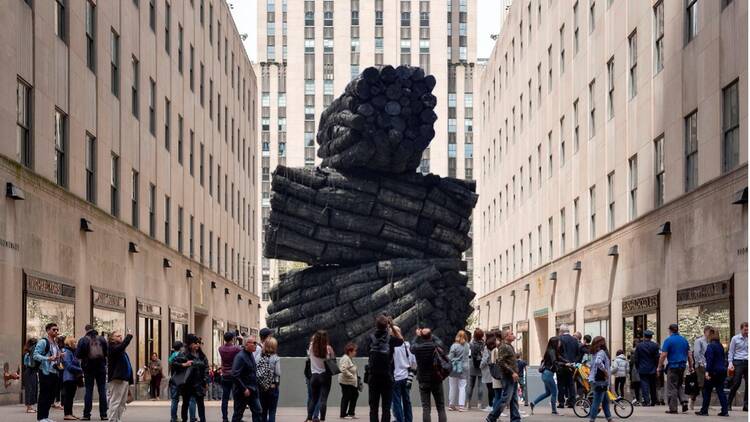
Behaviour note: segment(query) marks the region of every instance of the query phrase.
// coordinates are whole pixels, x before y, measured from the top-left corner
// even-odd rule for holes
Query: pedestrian
[[[85,335],[79,339],[76,349],[76,357],[80,358],[84,379],[84,404],[82,420],[90,420],[93,406],[93,396],[94,386],[96,385],[99,401],[99,414],[101,419],[106,418],[108,412],[106,383],[107,373],[106,365],[108,356],[108,343],[106,338],[100,335],[91,323],[85,326]]]
[[[576,398],[577,392],[574,374],[575,368],[567,366],[558,368],[557,378],[558,386],[558,408],[568,407],[573,408]],[[570,330],[567,324],[562,324],[559,328],[562,355],[566,362],[575,363],[579,362],[580,343],[578,339],[570,334]]]
[[[491,363],[499,367],[499,371],[502,375],[500,380],[502,391],[499,398],[497,397],[498,391],[495,391],[496,396],[492,411],[487,415],[486,422],[496,422],[507,405],[510,409],[510,422],[519,422],[521,418],[519,412],[517,391],[518,387],[519,376],[515,351],[512,344],[515,339],[515,335],[509,327],[502,331],[501,338],[501,342],[493,352]]]
[[[410,352],[410,342],[404,341],[402,345],[395,348],[393,356],[394,362],[392,404],[392,412],[396,422],[413,422],[412,406],[410,396],[410,391],[416,369],[416,359],[413,353]],[[398,336],[403,338],[400,327],[394,326],[393,330]]]
[[[449,357],[452,366],[452,370],[449,379],[449,403],[448,410],[455,411],[466,411],[466,387],[469,375],[470,347],[467,342],[465,331],[459,330],[449,351]]]
[[[160,397],[161,381],[163,377],[162,366],[161,362],[157,353],[155,352],[151,354],[150,360],[148,365],[148,369],[150,377],[149,386],[149,391],[150,399],[153,401],[157,400]]]
[[[481,409],[482,408],[483,394],[482,378],[481,361],[483,352],[485,348],[485,336],[483,330],[480,328],[475,328],[471,341],[469,345],[470,349],[470,364],[467,395],[466,402],[467,408],[471,408],[471,400],[476,390],[477,399],[476,406]]]
[[[487,394],[487,406],[481,409],[487,413],[492,410],[493,399],[494,397],[493,381],[490,370],[490,363],[491,353],[497,344],[497,340],[494,334],[491,333],[486,335],[485,344],[482,353],[480,364],[480,366],[482,377],[481,381],[486,386]]]
[[[728,409],[729,411],[728,401],[724,389],[724,384],[727,374],[727,366],[725,360],[725,355],[723,346],[720,341],[719,333],[716,329],[709,327],[708,334],[705,335],[709,343],[704,353],[705,359],[705,379],[703,389],[703,399],[701,409],[695,414],[701,416],[708,416],[708,411],[710,404],[712,391],[715,390],[720,402],[721,408],[721,412],[716,416],[729,416]]]
[[[365,377],[368,384],[370,422],[390,422],[393,385],[394,360],[393,356],[395,348],[403,344],[403,339],[400,333],[393,330],[393,324],[391,318],[382,314],[375,317],[375,331],[365,338],[364,349],[368,351],[368,364]],[[382,414],[378,414],[382,408]]]
[[[173,343],[171,352],[168,358],[168,370],[170,375],[169,386],[169,391],[171,402],[170,410],[171,422],[177,422],[177,413],[180,396],[180,389],[175,382],[173,366],[174,359],[181,354],[184,344],[178,340]],[[194,400],[190,400],[189,405],[189,409],[190,421],[195,421],[196,405]]]
[[[256,363],[258,362],[262,353],[264,344],[267,339],[274,335],[271,329],[263,327],[259,332],[259,336],[260,342],[257,346],[254,356]]]
[[[706,361],[705,355],[709,341],[709,334],[711,330],[712,326],[704,326],[703,335],[699,337],[694,341],[693,354],[694,370],[696,377],[697,389],[694,394],[691,395],[690,400],[690,409],[694,409],[696,399],[698,395],[704,389]]]
[[[39,380],[39,393],[37,409],[37,421],[42,421],[47,422],[52,420],[49,417],[49,412],[59,388],[59,379],[58,372],[62,371],[62,353],[58,347],[56,339],[58,337],[59,329],[56,323],[49,323],[45,325],[45,329],[47,336],[40,339],[35,346],[33,354],[33,359],[38,362],[39,370],[38,376]]]
[[[107,384],[108,412],[107,417],[110,422],[120,422],[125,409],[129,394],[129,386],[134,383],[134,373],[130,359],[126,350],[133,337],[131,329],[124,338],[121,331],[116,330],[109,334],[108,345],[108,357],[107,364],[108,386]]]
[[[24,349],[23,360],[23,376],[22,380],[24,389],[24,403],[26,407],[26,413],[36,413],[36,409],[32,407],[37,404],[39,383],[38,373],[39,363],[33,357],[35,347],[38,341],[36,337],[31,337],[27,339]]]
[[[251,410],[253,422],[260,422],[262,412],[258,389],[257,369],[255,360],[253,356],[257,346],[255,336],[251,334],[245,338],[244,346],[242,351],[236,355],[232,367],[232,378],[234,382],[233,396],[234,400],[234,407],[233,411],[232,422],[242,422],[242,418],[247,407]]]
[[[654,333],[649,330],[644,330],[644,339],[638,343],[634,353],[639,377],[642,395],[642,406],[655,406],[657,399],[655,394],[656,378],[656,371],[659,360],[659,345],[652,340]]]
[[[682,390],[682,386],[686,370],[691,371],[693,366],[692,357],[689,352],[690,347],[688,342],[679,332],[678,324],[674,323],[669,325],[670,334],[665,340],[662,345],[662,350],[657,368],[657,372],[661,372],[666,362],[666,368],[667,382],[665,386],[666,393],[666,397],[669,408],[665,413],[672,414],[677,414],[678,404],[681,404],[683,413],[688,411],[688,403]]]
[[[68,337],[65,342],[65,346],[63,350],[63,389],[62,400],[64,412],[64,420],[79,420],[73,414],[73,403],[79,383],[83,384],[83,371],[81,367],[79,359],[75,355],[77,341],[72,337]]]
[[[54,409],[61,410],[63,409],[62,395],[63,391],[63,378],[64,372],[62,358],[61,361],[61,369],[58,373],[58,387],[52,408]],[[59,335],[56,339],[57,344],[58,348],[64,357],[66,335]]]
[[[617,351],[616,356],[612,363],[612,375],[615,379],[615,392],[618,397],[624,397],[625,391],[625,387],[627,376],[630,371],[630,364],[622,349]]]
[[[223,394],[223,386],[222,388],[223,377],[221,373],[221,366],[213,363],[212,367],[211,390],[212,390],[211,399],[221,401]]]
[[[535,407],[543,400],[550,397],[551,414],[558,415],[556,403],[557,393],[557,386],[555,382],[555,375],[562,366],[566,363],[561,353],[561,345],[559,337],[553,336],[548,341],[540,367],[542,378],[544,385],[544,393],[540,394],[535,400],[530,403],[531,413],[533,416]]]
[[[326,360],[336,358],[333,349],[329,343],[328,333],[323,330],[319,330],[314,334],[308,350],[310,361],[311,376],[310,380],[311,398],[308,402],[307,411],[307,421],[324,421],[326,416],[328,395],[330,391],[332,375],[327,370],[325,363]],[[319,408],[319,418],[314,418],[316,408]]]
[[[264,422],[275,422],[275,418],[279,397],[279,387],[281,376],[281,366],[280,359],[277,353],[278,347],[278,343],[275,338],[269,336],[263,343],[263,349],[260,358],[257,362],[257,374],[261,407],[262,411],[261,420]]]
[[[179,355],[174,358],[171,365],[173,372],[173,378],[177,378],[176,382],[179,389],[179,393],[182,399],[181,416],[182,420],[186,421],[188,417],[188,408],[191,399],[195,400],[198,416],[201,422],[206,422],[204,399],[207,391],[208,383],[208,360],[201,348],[202,343],[201,339],[194,334],[187,334],[184,349]]]
[[[435,370],[435,362],[448,361],[446,350],[440,339],[432,335],[430,328],[424,327],[420,327],[416,329],[416,336],[411,346],[411,351],[414,355],[417,363],[417,379],[419,383],[419,388],[422,410],[422,422],[431,422],[431,395],[434,400],[438,416],[438,422],[447,422],[447,417],[445,409],[443,387],[443,378],[440,372]]]
[[[732,337],[729,347],[729,354],[728,358],[729,364],[729,371],[734,373],[733,380],[729,395],[729,410],[731,410],[731,406],[734,401],[735,396],[741,385],[744,378],[745,384],[743,406],[743,411],[748,412],[748,322],[743,322],[740,326],[740,333]]]
[[[357,353],[357,346],[351,342],[345,345],[344,353],[338,363],[340,372],[339,377],[339,382],[342,392],[342,396],[340,414],[340,419],[354,419],[357,400],[359,395],[359,378],[356,364],[353,359]]]
[[[526,377],[526,373],[528,365],[527,361],[523,359],[521,353],[516,353],[516,357],[517,361],[519,377],[519,400],[523,401],[524,405],[527,406],[529,405],[527,390]]]
[[[630,389],[634,406],[640,406],[642,401],[642,394],[640,377],[639,375],[635,357],[635,350],[639,342],[636,338],[633,342],[633,346],[630,352],[629,358],[630,376]]]
[[[589,421],[595,422],[601,406],[607,422],[612,422],[612,417],[610,411],[609,385],[610,379],[610,357],[606,345],[606,340],[603,336],[598,336],[593,339],[589,349],[593,358],[588,380],[593,391],[593,398],[589,412]]]
[[[243,349],[235,343],[235,332],[228,331],[223,335],[224,344],[218,348],[221,361],[221,385],[222,389],[221,402],[221,408],[222,422],[229,422],[228,409],[228,403],[234,387],[234,380],[232,377],[232,370],[234,359]]]

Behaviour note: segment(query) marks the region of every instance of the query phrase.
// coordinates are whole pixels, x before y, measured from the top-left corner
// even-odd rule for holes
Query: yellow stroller
[[[576,402],[574,406],[574,413],[580,418],[584,418],[589,416],[591,405],[593,401],[593,393],[588,378],[590,374],[590,367],[585,364],[576,364],[574,375],[576,382],[580,384],[583,388],[584,393]],[[618,417],[624,419],[629,417],[633,414],[634,408],[632,403],[623,397],[617,397],[614,392],[608,389],[608,395],[614,411]]]

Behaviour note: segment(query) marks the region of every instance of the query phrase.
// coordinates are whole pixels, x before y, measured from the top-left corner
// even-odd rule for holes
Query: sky
[[[502,10],[507,0],[477,0],[477,58],[487,58],[491,54],[494,42],[489,36],[499,33],[501,25],[500,19]],[[251,61],[257,61],[257,33],[256,28],[257,0],[227,0],[232,8],[232,13],[240,34],[248,34],[244,44]],[[304,0],[288,0],[290,4],[296,1],[302,2]],[[447,1],[445,0],[431,0],[435,1]]]

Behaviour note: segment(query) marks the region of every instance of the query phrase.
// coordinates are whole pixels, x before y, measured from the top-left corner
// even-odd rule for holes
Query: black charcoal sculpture
[[[427,325],[448,344],[470,315],[474,292],[467,288],[466,265],[460,257],[471,245],[470,231],[472,211],[478,199],[474,182],[416,173],[423,152],[434,136],[436,98],[431,94],[436,79],[416,66],[366,68],[322,114],[317,139],[323,168],[305,169],[278,166],[273,173],[271,211],[266,232],[264,253],[266,257],[307,263],[312,267],[283,274],[270,292],[272,303],[268,308],[267,325],[276,331],[282,356],[304,356],[311,336],[319,329],[327,330],[337,354],[342,353],[344,345],[350,341],[360,344],[373,326],[375,316],[385,313],[391,316],[407,337],[411,338],[417,325]]]

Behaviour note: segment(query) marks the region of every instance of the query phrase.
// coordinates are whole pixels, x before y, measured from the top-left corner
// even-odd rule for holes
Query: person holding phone
[[[181,417],[183,421],[188,420],[188,410],[191,400],[195,401],[200,422],[206,422],[204,398],[206,394],[208,382],[208,359],[201,348],[202,342],[200,338],[194,334],[187,334],[185,342],[185,349],[173,360],[172,367],[175,373],[175,377],[179,373],[186,373],[180,377],[184,378],[178,387],[179,393],[183,400],[181,411]]]
[[[130,385],[134,383],[134,371],[129,357],[126,350],[133,337],[132,330],[128,329],[125,337],[120,330],[113,331],[109,336],[108,343],[108,376],[107,395],[109,400],[107,417],[110,422],[120,422],[124,413],[126,407],[129,389]]]

